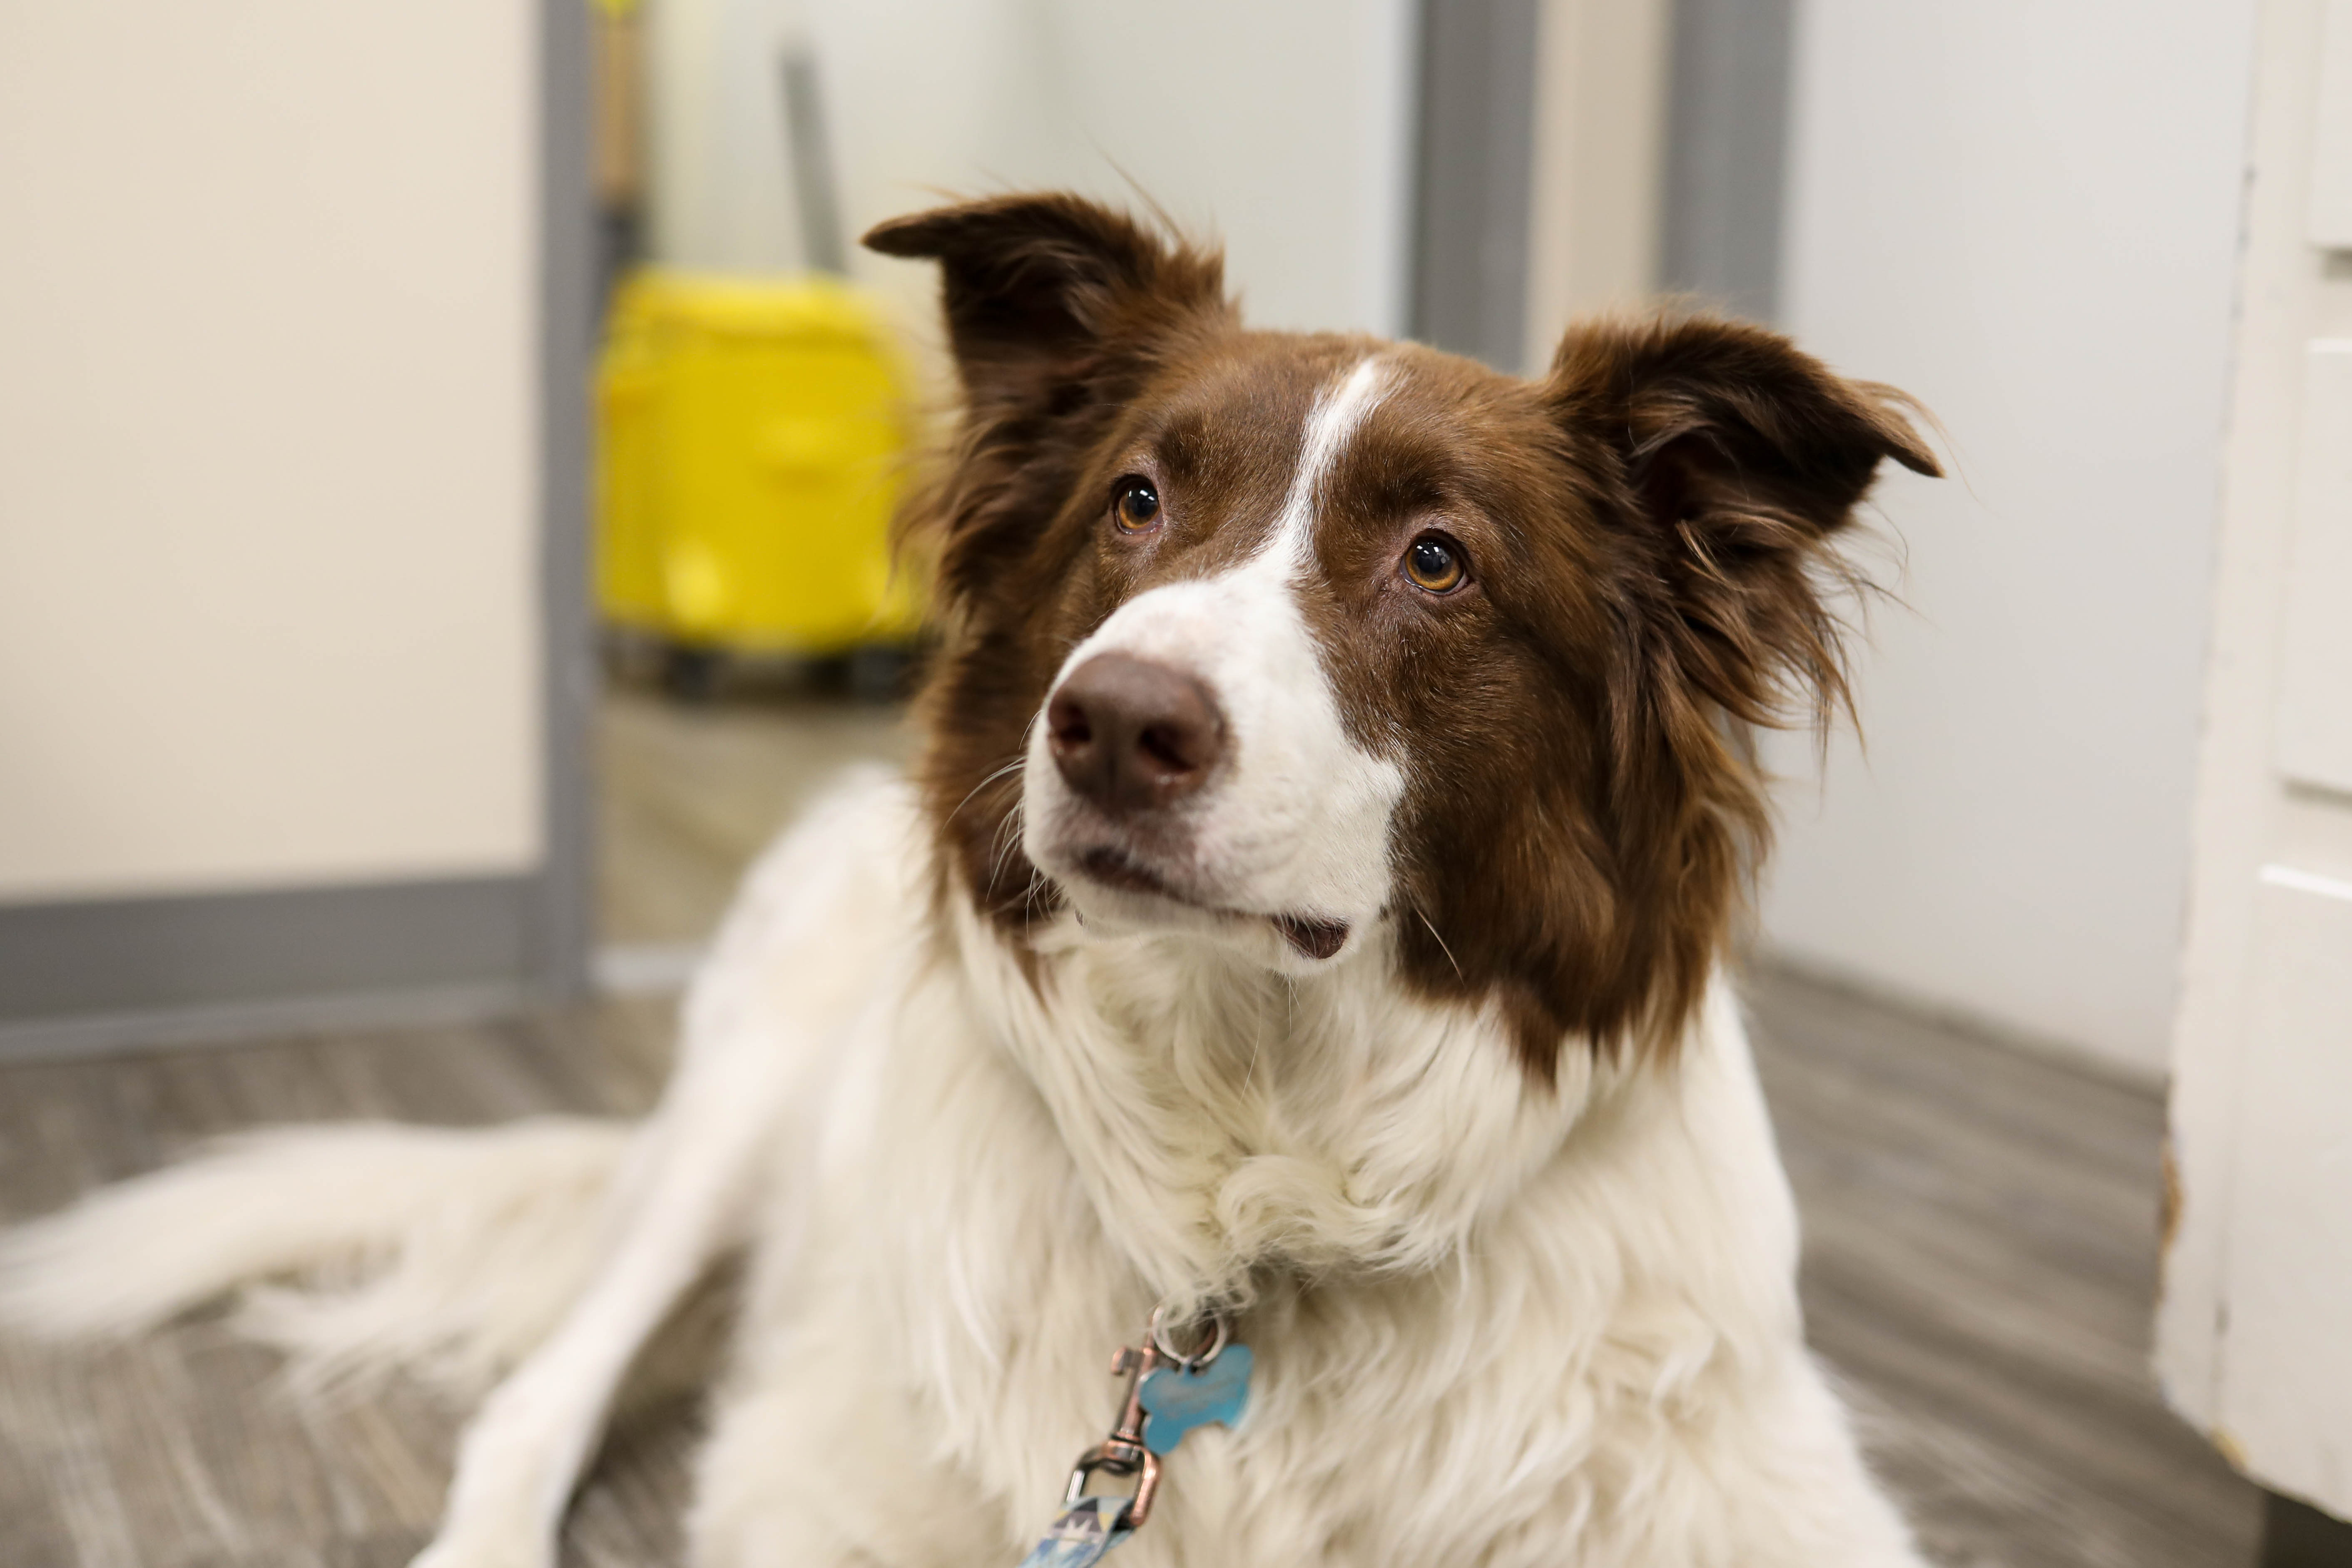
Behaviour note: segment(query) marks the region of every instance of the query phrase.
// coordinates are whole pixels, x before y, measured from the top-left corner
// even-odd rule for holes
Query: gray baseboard
[[[544,986],[544,943],[538,930],[541,879],[512,876],[0,907],[0,1056],[17,1058],[403,1022],[438,1022],[514,1008]]]
[[[590,512],[593,441],[591,391],[600,300],[596,285],[598,212],[591,170],[593,94],[589,8],[575,0],[540,0],[539,394],[541,497],[540,549],[545,862],[535,879],[530,967],[538,991],[554,1000],[575,1001],[589,995],[594,932],[595,811],[592,733],[600,678],[593,632]]]

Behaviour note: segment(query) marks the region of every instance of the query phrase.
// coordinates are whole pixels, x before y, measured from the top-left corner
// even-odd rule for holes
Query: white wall
[[[1137,0],[654,0],[655,253],[670,265],[740,269],[781,268],[800,260],[786,173],[777,58],[798,28],[815,45],[834,128],[845,220],[853,234],[885,217],[959,196],[1048,185],[1072,187],[1139,208],[1139,186],[1193,233],[1222,235],[1250,317],[1266,326],[1399,330],[1405,311],[1413,8],[1404,0],[1196,0],[1177,7]],[[900,299],[919,327],[931,312],[933,269],[858,254],[852,268]]]
[[[1785,325],[1843,371],[1895,383],[1921,397],[1949,429],[1958,473],[1946,482],[1890,479],[1880,498],[1908,557],[1901,605],[1881,605],[1859,668],[1867,755],[1842,738],[1822,789],[1795,785],[1765,917],[1769,937],[1793,955],[1916,998],[2154,1071],[2164,1065],[2182,926],[2193,758],[2215,514],[2251,64],[2252,0],[1978,0],[1967,5],[1891,5],[1881,0],[1806,0],[1800,5],[1783,295]],[[1811,779],[1809,748],[1791,742],[1776,752],[1783,773]]]
[[[374,5],[233,0],[207,6],[0,5],[0,900],[520,869],[539,855],[534,408],[535,8],[522,0],[422,0]]]
[[[799,265],[800,245],[787,158],[780,54],[800,29],[798,0],[645,0],[649,250],[668,265],[736,273],[777,270]]]

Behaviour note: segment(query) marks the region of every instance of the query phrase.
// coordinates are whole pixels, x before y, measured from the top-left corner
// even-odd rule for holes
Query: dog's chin
[[[1039,865],[1054,879],[1087,929],[1108,935],[1162,931],[1196,933],[1290,973],[1319,969],[1346,952],[1358,921],[1318,914],[1252,912],[1185,885],[1178,876],[1120,847],[1100,844],[1038,857]]]

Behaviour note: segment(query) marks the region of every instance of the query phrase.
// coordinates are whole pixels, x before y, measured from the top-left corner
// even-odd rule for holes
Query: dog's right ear
[[[1005,196],[937,209],[884,222],[865,235],[863,244],[882,254],[941,262],[944,309],[955,359],[975,413],[984,417],[1031,409],[1064,412],[1113,392],[1098,384],[1105,375],[1140,369],[1153,346],[1203,312],[1225,312],[1220,258],[1166,242],[1129,216],[1073,195],[1040,194]]]

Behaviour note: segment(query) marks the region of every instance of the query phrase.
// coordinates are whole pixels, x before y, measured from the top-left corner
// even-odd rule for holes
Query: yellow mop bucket
[[[606,622],[677,647],[717,653],[824,656],[912,642],[921,612],[919,585],[893,572],[887,534],[911,434],[906,375],[886,318],[871,299],[835,279],[756,279],[643,272],[617,290],[599,378],[598,598]]]

